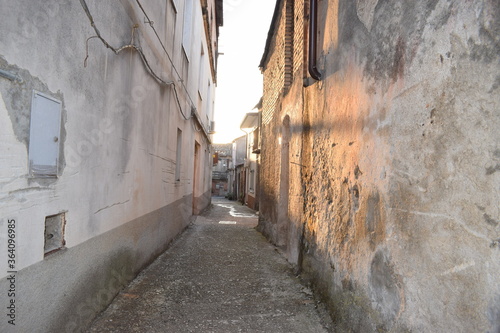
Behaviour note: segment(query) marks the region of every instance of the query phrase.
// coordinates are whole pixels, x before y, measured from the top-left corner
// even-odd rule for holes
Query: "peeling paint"
[[[4,80],[0,80],[0,94],[4,101],[8,111],[14,133],[18,141],[22,142],[26,147],[26,152],[28,151],[30,128],[31,105],[33,90],[35,90],[56,98],[62,102],[62,118],[61,123],[59,165],[58,174],[62,174],[65,167],[65,158],[64,151],[66,136],[65,124],[67,120],[67,113],[65,107],[63,94],[60,92],[55,93],[50,91],[47,85],[38,78],[31,75],[28,70],[22,69],[14,65],[9,64],[1,54],[0,57],[0,68],[14,72],[22,81],[21,83],[17,82],[7,82]],[[38,179],[37,182],[44,184],[49,184],[54,182],[50,179]]]

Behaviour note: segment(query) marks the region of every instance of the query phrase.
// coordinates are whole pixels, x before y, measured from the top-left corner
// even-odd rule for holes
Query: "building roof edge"
[[[264,68],[268,59],[271,44],[275,31],[278,19],[279,19],[280,15],[280,10],[281,4],[284,0],[277,0],[274,12],[269,31],[268,32],[267,38],[263,55],[261,61],[259,65],[259,68]]]

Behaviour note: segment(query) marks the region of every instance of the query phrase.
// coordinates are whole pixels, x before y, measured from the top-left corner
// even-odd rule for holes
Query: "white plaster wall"
[[[66,246],[71,247],[176,201],[192,193],[194,138],[196,134],[200,145],[200,170],[207,166],[204,156],[208,142],[193,126],[194,119],[184,120],[173,97],[172,87],[160,87],[146,71],[137,52],[126,50],[116,56],[97,39],[89,40],[87,68],[83,66],[86,55],[85,40],[95,34],[79,2],[46,1],[42,3],[1,1],[0,26],[0,54],[8,64],[28,72],[46,85],[49,92],[63,96],[65,119],[64,156],[67,162],[58,179],[47,184],[27,179],[27,147],[16,139],[12,129],[17,125],[11,121],[3,97],[0,101],[1,156],[0,163],[0,216],[2,241],[4,245],[7,218],[16,218],[18,222],[18,270],[43,260],[44,217],[67,211]],[[198,90],[199,60],[200,46],[207,46],[199,1],[195,1],[192,56],[186,93],[149,25],[144,23],[144,16],[135,2],[88,1],[88,6],[103,37],[115,48],[129,43],[133,24],[139,24],[134,41],[140,43],[153,69],[166,81],[175,80],[184,114],[190,115],[189,93],[196,107]],[[180,74],[182,65],[181,42],[183,16],[183,8],[178,8],[176,31],[165,31],[164,16],[170,1],[143,2],[160,35],[166,38],[174,37],[172,58]],[[174,181],[177,127],[183,131],[181,182]],[[197,110],[207,130],[212,116],[212,110]],[[204,67],[206,81],[214,87],[207,55]],[[199,194],[209,190],[209,179],[200,176]],[[0,261],[0,276],[7,274],[2,253]],[[189,216],[192,207],[186,207],[186,211]],[[20,84],[19,89],[29,88]]]

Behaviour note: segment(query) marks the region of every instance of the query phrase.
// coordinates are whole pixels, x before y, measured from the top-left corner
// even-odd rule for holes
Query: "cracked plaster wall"
[[[16,219],[17,269],[24,282],[29,281],[37,292],[26,294],[20,301],[18,322],[24,331],[36,331],[41,327],[47,331],[61,331],[69,318],[63,315],[65,308],[80,307],[76,329],[80,329],[106,304],[95,300],[106,283],[114,285],[107,296],[109,301],[119,288],[113,280],[127,281],[165,247],[172,238],[188,224],[193,211],[199,212],[210,203],[210,149],[207,139],[193,125],[194,119],[184,120],[170,86],[162,87],[149,75],[138,53],[126,50],[116,55],[95,38],[85,42],[95,33],[79,1],[47,1],[38,3],[22,0],[17,2],[1,1],[0,22],[0,68],[18,76],[21,80],[13,82],[0,76],[0,231],[2,248],[6,246],[7,219]],[[166,17],[183,17],[183,5],[178,3],[176,15],[169,2],[149,1],[143,6],[155,22],[154,26],[161,36],[169,36],[166,45],[190,95],[196,97],[199,91],[203,93],[205,104],[195,106],[206,129],[214,112],[205,108],[214,97],[214,85],[207,56],[202,71],[199,57],[201,45],[208,50],[200,6],[195,6],[192,47],[189,64],[181,52],[182,20],[178,18],[175,27]],[[179,101],[187,117],[191,112],[191,102],[166,58],[164,51],[135,1],[124,0],[118,3],[86,1],[103,37],[115,47],[130,43],[132,26],[138,23],[134,41],[140,44],[154,71],[167,81],[176,79]],[[28,156],[31,98],[33,88],[63,102],[59,178],[40,179],[28,177]],[[66,213],[65,249],[44,258],[44,217],[60,213]],[[177,128],[183,131],[180,181],[175,181]],[[81,267],[71,269],[67,264],[85,255],[94,260],[82,261]],[[7,260],[4,252],[0,258],[0,278],[7,274]],[[194,144],[199,143],[198,170],[194,170]],[[52,302],[51,312],[30,310],[42,309],[47,301]],[[3,319],[0,323],[0,332],[10,328]],[[213,88],[198,87],[198,82],[209,82]],[[83,299],[91,299],[91,304],[81,304]],[[78,282],[72,274],[82,274]],[[104,249],[104,255],[97,253],[97,249]],[[197,179],[195,187],[192,180],[196,173]],[[205,80],[199,80],[197,75],[204,75]],[[113,236],[115,231],[123,238]],[[3,295],[0,302],[7,302]]]

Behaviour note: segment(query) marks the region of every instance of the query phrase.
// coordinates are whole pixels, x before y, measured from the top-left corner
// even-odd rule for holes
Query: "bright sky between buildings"
[[[259,101],[262,95],[262,76],[258,67],[262,56],[276,1],[272,0],[224,0],[224,26],[220,29],[219,51],[225,55],[219,55],[218,66],[218,80],[216,93],[215,110],[216,133],[214,137],[214,143],[227,143],[244,134],[239,127],[245,113],[250,112]]]

